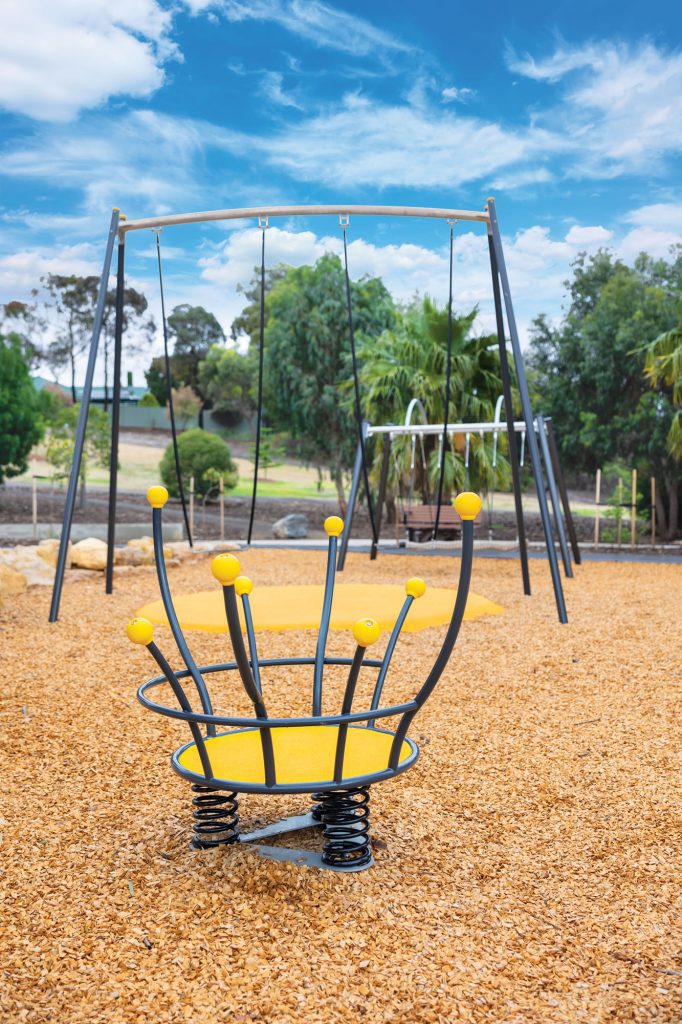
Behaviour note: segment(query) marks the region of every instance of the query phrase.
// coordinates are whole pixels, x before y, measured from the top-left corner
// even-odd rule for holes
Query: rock
[[[27,586],[27,580],[24,575],[0,561],[0,607],[7,602],[7,599],[24,591]]]
[[[129,545],[115,550],[115,562],[116,566],[150,565],[154,563],[154,553],[147,548],[139,547],[135,545]]]
[[[72,550],[72,565],[79,568],[102,571],[106,568],[107,552],[107,546],[105,542],[96,538],[86,538],[73,545]]]
[[[298,539],[305,538],[308,533],[308,523],[307,516],[301,513],[292,513],[282,518],[273,524],[272,528],[272,532],[275,537],[279,539]]]
[[[5,548],[0,550],[0,563],[4,564],[25,577],[28,586],[52,586],[54,579],[54,569],[39,555],[37,546],[23,546],[19,545],[13,548]]]
[[[242,546],[240,543],[221,540],[213,541],[194,541],[193,553],[209,553],[241,550]]]
[[[58,538],[47,538],[39,542],[36,553],[41,558],[49,565],[56,569],[58,557],[60,542]],[[65,568],[70,568],[71,563],[72,546],[70,542],[67,549],[67,554]]]

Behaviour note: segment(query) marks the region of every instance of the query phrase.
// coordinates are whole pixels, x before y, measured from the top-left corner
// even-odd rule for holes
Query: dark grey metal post
[[[118,459],[120,418],[122,342],[123,325],[124,291],[125,236],[120,236],[118,246],[117,282],[115,308],[114,364],[110,465],[109,497],[107,543],[107,555],[105,592],[110,595],[113,591],[113,575],[116,511]]]
[[[490,198],[487,205],[491,234],[504,300],[509,331],[524,419],[526,424],[527,440],[535,482],[546,546],[559,620],[564,624],[568,621],[566,607],[555,548],[549,511],[546,497],[538,443],[536,438],[534,421],[511,295],[495,207],[494,199]]]
[[[514,427],[514,416],[510,376],[499,281],[499,275],[492,236],[488,234],[488,239],[499,350],[508,444],[508,450],[512,476],[518,541],[524,595],[531,596],[531,590],[521,486],[519,459],[516,434]]]
[[[560,461],[552,420],[549,416],[545,420],[548,444],[554,472],[563,508],[565,522],[573,554],[574,561],[579,565],[581,564],[581,555],[576,531]]]
[[[370,553],[370,560],[376,560],[378,545],[380,537],[382,520],[382,513],[385,500],[390,458],[391,437],[390,434],[383,437],[383,447],[380,474],[379,488],[375,513],[375,537],[373,538]]]
[[[98,346],[103,317],[114,244],[116,238],[119,221],[119,210],[115,208],[112,213],[94,318],[87,366],[74,443],[74,452],[66,495],[59,550],[49,616],[49,622],[55,622],[58,617],[65,566],[79,477]]]
[[[363,467],[363,453],[362,446],[358,443],[352,478],[343,531],[339,547],[339,552],[336,571],[340,572],[344,569],[350,535]],[[363,422],[363,431],[367,431],[367,424]]]
[[[541,451],[546,473],[558,538],[566,577],[573,578],[573,573],[559,497],[547,440],[546,424],[542,415],[538,414],[536,418]]]

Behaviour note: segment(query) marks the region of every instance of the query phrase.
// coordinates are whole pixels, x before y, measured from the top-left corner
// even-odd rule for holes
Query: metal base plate
[[[366,870],[374,865],[374,857],[358,868],[353,864],[332,866],[323,862],[321,852],[286,847],[261,845],[258,840],[314,827],[320,828],[322,824],[311,812],[284,818],[264,827],[239,835],[239,842],[267,859],[282,862],[290,862],[298,865],[342,873],[356,872]]]

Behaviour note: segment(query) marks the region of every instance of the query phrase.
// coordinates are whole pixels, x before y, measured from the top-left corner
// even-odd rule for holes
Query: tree
[[[185,430],[191,420],[195,420],[201,407],[201,401],[190,386],[185,386],[173,391],[173,409],[180,430]],[[170,409],[167,414],[170,416]]]
[[[70,370],[72,399],[76,402],[76,359],[86,349],[91,337],[99,279],[94,276],[82,277],[74,275],[60,275],[50,274],[40,280],[45,286],[50,297],[46,304],[48,308],[54,309],[57,318],[54,324],[55,338],[48,344],[45,355],[46,361],[55,372],[67,366]]]
[[[230,449],[220,437],[198,428],[194,428],[185,432],[178,437],[178,447],[182,478],[185,491],[189,492],[190,480],[194,476],[195,495],[202,497],[212,490],[218,477],[223,476],[225,490],[232,490],[238,482],[238,470],[231,456]],[[172,496],[178,496],[179,492],[177,481],[173,445],[169,444],[164,453],[160,466],[161,478]]]
[[[55,476],[66,476],[70,471],[74,456],[75,440],[80,404],[74,404],[56,409],[46,435],[46,460],[53,468]],[[85,492],[88,469],[91,463],[109,469],[111,450],[111,429],[108,416],[103,410],[95,406],[90,406],[80,466],[80,508],[85,506]]]
[[[145,379],[150,393],[156,398],[157,402],[160,406],[166,406],[168,399],[168,391],[165,370],[165,362],[163,356],[153,357],[149,368],[145,373]]]
[[[218,420],[228,426],[234,426],[254,413],[256,404],[253,392],[255,387],[257,369],[254,355],[250,353],[243,355],[234,348],[217,345],[213,345],[199,368],[199,381],[201,392]]]
[[[447,361],[448,321],[447,306],[440,310],[430,298],[414,300],[401,310],[395,327],[361,349],[362,365],[360,375],[367,416],[372,423],[403,423],[410,400],[417,397],[424,405],[428,423],[442,423],[445,415],[445,392]],[[475,335],[472,331],[477,313],[475,309],[468,314],[453,317],[450,401],[448,412],[449,421],[479,422],[492,420],[497,397],[503,392],[497,336]],[[444,492],[448,496],[454,487],[488,488],[506,486],[510,469],[503,453],[507,441],[501,435],[496,468],[492,468],[492,437],[482,441],[477,434],[470,437],[470,461],[468,475],[463,454],[466,444],[465,437],[456,437],[451,451],[445,451]],[[421,490],[423,501],[431,500],[440,472],[440,439],[433,437],[424,438],[424,461],[415,459],[414,477],[412,473],[411,439],[407,436],[394,440],[394,456],[389,481],[395,489],[401,479],[403,488]]]
[[[193,306],[182,304],[174,308],[167,321],[169,337],[173,340],[173,353],[171,358],[173,382],[181,386],[188,386],[201,395],[199,375],[199,365],[206,357],[212,345],[224,344],[225,336],[222,328],[215,316],[200,306]]]
[[[357,426],[340,389],[351,376],[351,361],[343,266],[337,256],[326,254],[313,266],[289,267],[267,297],[268,321],[265,338],[265,407],[270,426],[289,432],[298,443],[299,453],[309,463],[328,470],[336,485],[341,507],[345,505],[343,472],[351,467],[357,440]],[[396,315],[393,300],[380,279],[367,277],[351,285],[355,332],[359,346],[394,325]]]
[[[263,478],[267,480],[268,469],[282,464],[282,460],[286,453],[286,448],[277,442],[272,428],[262,425],[259,451],[258,455],[259,459],[259,466],[263,472]],[[256,444],[255,440],[251,447],[251,457],[255,464],[256,454]]]
[[[261,306],[260,302],[261,272],[260,267],[255,267],[253,276],[248,286],[237,285],[237,292],[242,293],[247,301],[241,312],[233,321],[231,327],[231,338],[235,343],[245,336],[249,339],[249,352],[258,351],[260,340],[260,326]],[[277,264],[265,270],[265,293],[266,297],[270,294],[278,283],[283,280],[290,268],[284,264]],[[267,328],[269,310],[266,302],[264,323]]]
[[[148,307],[148,302],[144,294],[131,287],[126,287],[123,294],[122,317],[122,329],[126,353],[143,350],[151,344],[156,328],[153,316],[145,317]],[[116,288],[107,290],[103,313],[101,337],[103,356],[104,382],[104,409],[108,409],[109,395],[109,369],[115,333]]]
[[[11,334],[7,336],[0,335],[0,484],[7,478],[18,475],[26,471],[28,454],[41,438],[42,433],[37,396],[24,355],[21,336]]]
[[[43,350],[42,339],[46,326],[44,318],[39,312],[36,300],[38,289],[33,289],[31,293],[33,300],[30,304],[16,300],[5,303],[2,307],[2,316],[0,322],[0,328],[4,333],[15,335],[19,339],[27,367],[31,370],[46,358]]]
[[[653,388],[661,393],[669,395],[676,410],[669,429],[667,441],[669,451],[675,460],[682,458],[682,319],[674,328],[658,336],[645,350],[645,373]]]
[[[682,276],[682,249],[677,249],[668,261],[640,254],[631,268],[604,249],[589,257],[583,253],[572,263],[573,277],[567,284],[570,303],[561,324],[553,328],[543,316],[535,319],[531,333],[531,367],[544,412],[553,415],[563,462],[569,472],[594,472],[598,468],[617,461],[638,469],[639,475],[657,477],[657,518],[664,536],[672,539],[678,527],[679,470],[666,445],[675,412],[670,397],[661,391],[653,394],[645,377],[646,347],[678,322]]]

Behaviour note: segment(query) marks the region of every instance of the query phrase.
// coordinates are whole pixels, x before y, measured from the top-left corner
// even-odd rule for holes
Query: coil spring
[[[192,844],[194,849],[208,849],[237,842],[239,838],[238,815],[238,801],[235,793],[224,793],[202,785],[192,784],[192,792],[197,794],[192,800],[194,818]]]
[[[319,802],[319,817],[323,824],[325,843],[322,859],[325,864],[331,867],[355,870],[372,862],[369,834],[369,787],[359,787],[313,794],[313,799]]]

